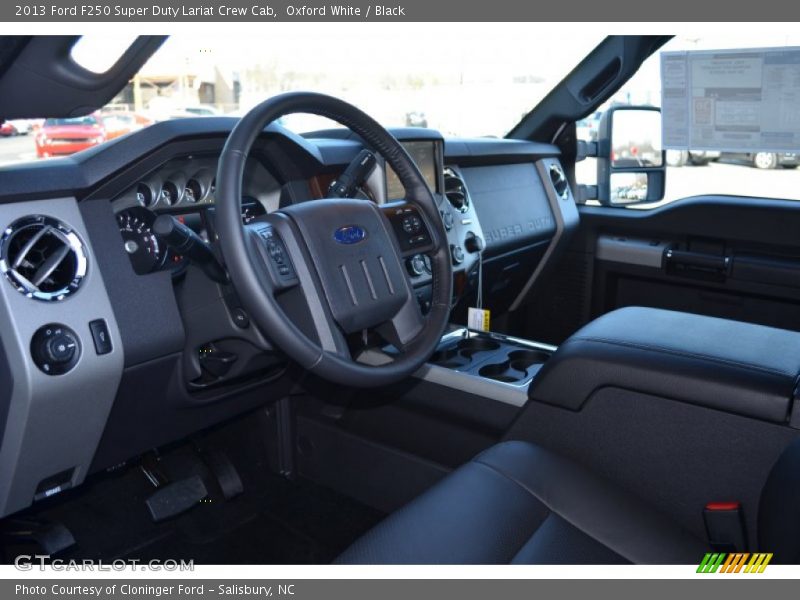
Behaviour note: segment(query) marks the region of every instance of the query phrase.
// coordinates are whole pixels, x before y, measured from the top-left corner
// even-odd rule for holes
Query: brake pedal
[[[214,450],[205,450],[200,453],[202,458],[216,480],[221,490],[225,500],[229,500],[243,493],[244,490],[242,481],[237,470],[225,453]]]
[[[177,516],[197,506],[202,500],[208,496],[208,492],[202,479],[198,474],[190,477],[169,483],[158,488],[145,502],[154,522],[160,522]]]

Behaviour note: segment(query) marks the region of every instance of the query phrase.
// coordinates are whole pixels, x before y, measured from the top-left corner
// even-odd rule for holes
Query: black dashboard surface
[[[129,171],[141,165],[146,172],[176,156],[205,151],[220,151],[237,120],[231,117],[206,117],[157,123],[131,135],[125,136],[70,157],[0,167],[4,185],[0,193],[0,202],[11,202],[62,195],[74,195],[80,199],[93,194],[118,177],[126,178],[129,186],[137,177]],[[349,163],[363,146],[347,129],[317,132],[300,136],[274,123],[266,128],[253,152],[267,155],[272,167],[288,180],[329,168],[340,167]],[[555,145],[507,139],[485,138],[470,139],[448,138],[444,140],[444,162],[462,165],[497,164],[516,162],[530,162],[546,157],[558,156],[560,152]],[[437,132],[427,129],[400,128],[390,130],[399,139],[436,139],[442,136]],[[117,193],[128,186],[118,187]]]
[[[555,221],[548,201],[543,182],[533,164],[526,163],[486,166],[462,167],[461,172],[468,187],[479,217],[485,240],[487,257],[522,246],[528,246],[550,238],[555,233]]]
[[[153,209],[162,212],[212,214],[215,164],[227,136],[238,120],[226,116],[162,122],[71,157],[0,167],[4,185],[0,193],[0,203],[73,196],[78,199],[107,279],[126,352],[125,366],[136,365],[180,350],[184,332],[169,273],[158,269],[138,275],[128,264],[117,218],[123,210],[141,205],[136,193],[142,184],[148,186]],[[486,237],[489,252],[508,251],[545,239],[551,233],[546,203],[541,202],[542,183],[533,164],[542,158],[558,156],[556,146],[506,139],[443,139],[438,132],[427,129],[404,128],[391,131],[401,141],[434,140],[442,150],[439,167],[461,168],[467,186],[474,187],[472,212],[458,213],[451,231],[451,245],[462,245],[473,230]],[[312,199],[308,182],[321,175],[336,176],[364,146],[345,128],[300,136],[274,123],[265,129],[251,152],[245,191],[269,212],[283,204]],[[521,222],[537,224],[530,236],[508,236],[502,232],[515,231],[508,214]],[[158,198],[166,181],[175,181],[183,192],[169,204]],[[474,276],[477,260],[468,258],[460,267],[467,277]],[[428,282],[425,273],[413,275],[415,288]],[[191,179],[199,186],[191,199],[186,196]],[[440,202],[444,210],[451,210],[442,194]],[[481,220],[486,220],[486,233],[480,231]],[[505,180],[502,186],[491,189],[500,180]]]

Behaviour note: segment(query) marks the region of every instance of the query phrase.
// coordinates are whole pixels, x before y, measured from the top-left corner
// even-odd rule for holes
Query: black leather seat
[[[637,498],[570,461],[529,443],[513,441],[494,446],[454,472],[418,498],[386,519],[356,542],[337,559],[338,563],[373,564],[613,564],[617,563],[672,564],[697,564],[708,550],[706,543],[687,532]]]
[[[364,535],[337,559],[338,563],[375,564],[603,564],[626,563],[649,564],[697,564],[709,549],[707,545],[637,498],[571,461],[527,442],[510,441],[488,449]],[[774,553],[773,563],[800,564],[800,436],[787,447],[768,474],[758,506],[758,548],[748,550]]]

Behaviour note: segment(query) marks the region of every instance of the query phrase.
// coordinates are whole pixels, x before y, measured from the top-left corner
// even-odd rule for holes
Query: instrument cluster
[[[177,275],[181,273],[187,264],[184,258],[166,245],[153,231],[153,224],[158,215],[168,213],[186,225],[207,241],[213,225],[216,186],[215,175],[219,156],[211,155],[198,157],[189,156],[169,161],[119,195],[112,203],[124,248],[136,273],[142,275],[167,268]],[[242,219],[246,223],[267,212],[277,210],[280,196],[280,184],[258,161],[248,161],[243,182]]]

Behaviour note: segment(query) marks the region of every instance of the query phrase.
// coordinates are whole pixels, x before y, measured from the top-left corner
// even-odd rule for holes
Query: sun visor
[[[86,115],[107,104],[128,82],[165,40],[167,36],[138,36],[112,66],[102,73],[97,73],[87,69],[76,62],[71,51],[81,36],[32,36],[7,68],[0,79],[0,119],[58,117],[65,118]]]

